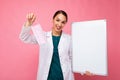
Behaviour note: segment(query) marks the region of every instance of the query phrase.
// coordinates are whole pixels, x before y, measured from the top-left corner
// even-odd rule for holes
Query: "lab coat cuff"
[[[24,32],[28,31],[28,33],[31,29],[31,26],[27,26],[27,27],[23,25],[22,30],[22,31],[26,31]]]

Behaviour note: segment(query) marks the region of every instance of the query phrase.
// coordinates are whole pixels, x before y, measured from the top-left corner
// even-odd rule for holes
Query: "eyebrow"
[[[60,20],[62,20],[58,17],[55,18]],[[63,21],[61,22],[68,22],[65,20]]]

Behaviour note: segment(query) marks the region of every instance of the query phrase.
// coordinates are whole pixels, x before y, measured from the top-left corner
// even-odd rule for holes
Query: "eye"
[[[61,20],[58,19],[55,21],[59,22]]]
[[[61,22],[64,24],[65,24],[65,21]]]

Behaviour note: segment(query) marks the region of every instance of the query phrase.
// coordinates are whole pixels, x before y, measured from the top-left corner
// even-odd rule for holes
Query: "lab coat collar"
[[[50,32],[47,32],[47,37],[52,37],[52,31],[48,31]],[[64,38],[65,36],[65,34],[62,30],[61,37]]]
[[[62,32],[61,36],[58,47],[59,51],[61,51],[59,50],[63,47],[65,38],[66,38],[65,35],[65,34],[66,33]],[[52,37],[52,31],[50,31],[47,33],[47,37],[49,38],[50,45],[52,50],[53,50],[53,46]],[[61,54],[60,53],[60,55],[61,55]]]

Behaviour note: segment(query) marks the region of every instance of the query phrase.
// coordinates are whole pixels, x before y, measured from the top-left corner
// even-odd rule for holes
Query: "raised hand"
[[[26,20],[25,26],[28,27],[26,26],[31,26],[34,22],[36,19],[36,17],[34,13],[28,13],[26,16],[27,22]]]

